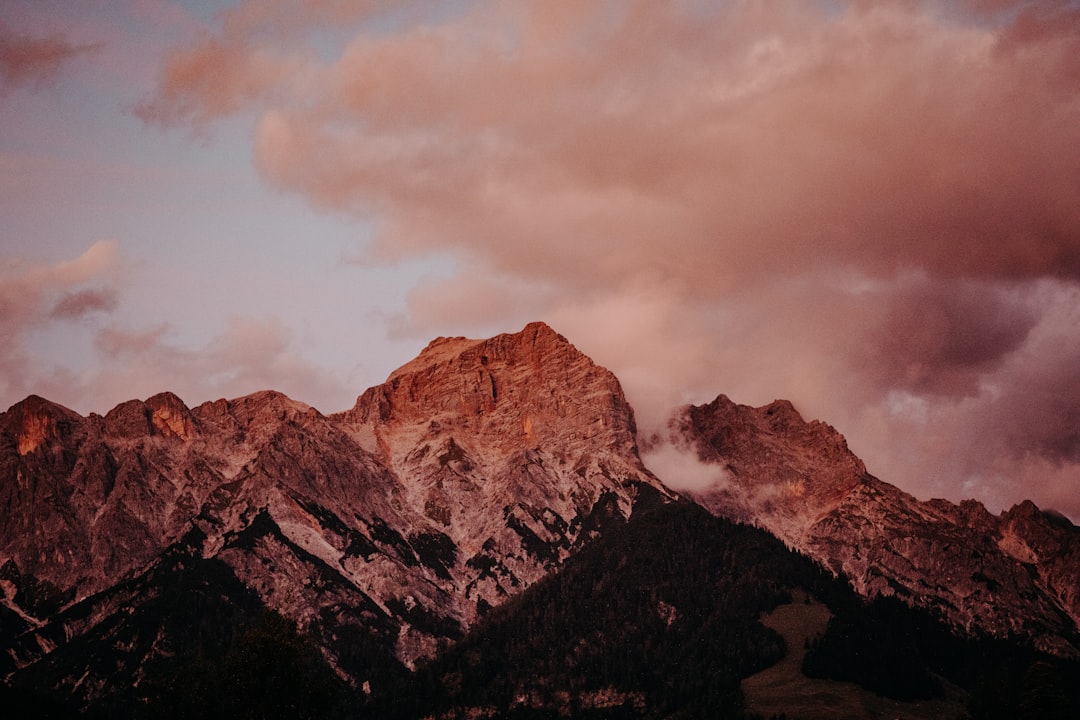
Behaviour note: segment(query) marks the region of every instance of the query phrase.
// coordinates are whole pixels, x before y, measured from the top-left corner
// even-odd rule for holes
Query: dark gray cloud
[[[879,324],[859,346],[860,352],[852,359],[854,369],[862,373],[883,393],[898,390],[924,395],[969,396],[979,394],[981,381],[995,372],[1009,354],[1021,347],[1038,320],[1035,310],[1016,300],[1016,294],[994,284],[966,281],[932,279],[925,275],[903,280],[885,296],[872,299],[883,308]]]

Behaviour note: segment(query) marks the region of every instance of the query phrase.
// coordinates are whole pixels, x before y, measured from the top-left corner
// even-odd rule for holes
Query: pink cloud
[[[231,398],[266,389],[274,389],[328,412],[345,409],[359,392],[305,359],[293,346],[290,333],[280,322],[232,315],[221,332],[199,348],[183,347],[170,340],[168,326],[139,330],[129,330],[113,327],[103,328],[95,340],[97,349],[108,357],[109,361],[83,379],[78,393],[91,407],[108,408],[117,403],[119,398],[147,397],[163,390],[171,390],[191,405],[223,397]]]
[[[113,241],[103,241],[94,244],[77,258],[52,265],[34,265],[18,258],[7,258],[0,261],[0,397],[12,403],[33,391],[38,364],[26,348],[29,335],[57,320],[76,317],[91,309],[109,311],[115,299],[117,260],[117,244]],[[98,287],[91,289],[81,288],[86,283],[95,283]]]
[[[353,40],[331,62],[302,51],[302,28],[333,18],[333,2],[299,18],[272,2],[248,2],[224,20],[221,34],[170,59],[152,104],[162,116],[199,123],[239,110],[260,113],[254,144],[258,169],[268,181],[324,207],[373,219],[380,230],[369,252],[377,259],[448,253],[462,262],[458,276],[416,289],[404,327],[418,333],[448,324],[515,326],[526,311],[542,317],[620,375],[642,413],[656,423],[670,404],[726,393],[743,403],[791,397],[805,414],[837,424],[873,471],[918,493],[958,496],[978,488],[997,498],[1067,498],[1077,485],[1077,325],[1065,309],[1080,280],[1080,35],[1074,6],[999,1],[869,3],[552,3],[537,1],[467,4],[462,14],[376,29],[360,11]],[[183,83],[169,81],[176,62],[188,68]],[[1077,504],[1059,509],[1080,517]]]
[[[16,257],[5,258],[0,264],[0,315],[6,326],[15,330],[43,315],[50,301],[55,295],[70,292],[83,283],[105,280],[111,282],[118,265],[117,243],[113,241],[100,241],[92,245],[77,258],[50,265],[34,265]]]
[[[64,65],[80,55],[96,51],[101,48],[100,44],[74,44],[61,34],[41,37],[15,33],[0,22],[0,91],[6,91],[20,85],[30,85],[39,86],[52,80],[58,75]]]
[[[161,92],[175,98],[174,102],[145,101],[136,108],[136,113],[145,121],[168,125],[190,122],[200,130],[210,121],[238,111],[248,103],[259,99],[272,80],[280,80],[283,75],[291,74],[293,65],[290,61],[244,46],[236,46],[210,39],[192,51],[179,53],[170,58],[162,72],[159,80]]]
[[[277,320],[236,316],[228,318],[222,330],[201,344],[177,343],[167,321],[151,327],[126,328],[112,316],[123,303],[123,259],[116,241],[103,241],[93,245],[78,257],[50,265],[32,264],[12,258],[0,262],[0,403],[6,407],[35,392],[83,412],[105,412],[119,402],[171,389],[191,404],[222,397],[233,397],[265,389],[276,389],[328,411],[344,410],[360,391],[304,358],[285,326]],[[33,338],[60,327],[67,334],[72,320],[79,320],[91,339],[75,365],[60,357],[43,357],[34,349]],[[78,347],[72,339],[67,348]]]
[[[122,362],[129,358],[146,356],[151,355],[164,345],[168,326],[162,325],[137,331],[125,330],[114,327],[104,327],[95,336],[95,348],[103,353],[113,362]]]
[[[414,288],[407,296],[408,314],[395,319],[391,330],[394,335],[414,337],[459,332],[474,334],[487,332],[496,333],[509,326],[528,323],[552,304],[552,289],[538,283],[516,282],[500,274],[490,272],[481,267],[472,267],[446,279],[426,281]]]
[[[300,3],[277,0],[248,0],[221,13],[222,30],[219,34],[203,33],[200,42],[170,54],[160,70],[157,91],[137,106],[136,112],[144,121],[164,125],[192,124],[197,131],[204,131],[209,122],[240,111],[252,103],[296,100],[292,92],[306,86],[310,81],[305,75],[316,64],[315,55],[305,47],[306,31],[315,25],[335,29],[345,25],[413,13],[423,4],[410,0],[389,5],[375,0],[344,2],[337,0],[316,0]],[[146,10],[161,15],[160,8]]]
[[[116,293],[109,289],[88,289],[67,293],[57,301],[50,312],[50,317],[58,319],[74,319],[93,312],[109,312],[116,308],[118,301]]]
[[[926,395],[967,396],[978,394],[983,379],[994,374],[1012,353],[1022,348],[1039,319],[1040,308],[1031,307],[1017,298],[1017,290],[993,284],[964,281],[946,281],[918,276],[905,278],[881,292],[875,301],[882,306],[883,315],[876,320],[877,326],[860,344],[860,351],[854,359],[857,369],[883,391],[901,390]]]
[[[257,141],[260,166],[268,178],[325,205],[378,213],[385,229],[375,250],[391,257],[448,248],[482,254],[503,270],[589,284],[617,282],[646,261],[720,292],[748,278],[844,262],[877,275],[912,265],[945,274],[1002,275],[1076,274],[1079,218],[1076,172],[1080,130],[1071,120],[1076,85],[1054,81],[1067,71],[1069,47],[1035,34],[1020,54],[1000,50],[1014,40],[985,28],[948,26],[921,12],[884,9],[846,13],[837,20],[803,13],[731,9],[710,21],[652,5],[605,25],[597,9],[559,43],[540,41],[554,31],[543,12],[477,14],[460,23],[385,37],[360,36],[323,76],[323,101],[313,106],[271,102]]]

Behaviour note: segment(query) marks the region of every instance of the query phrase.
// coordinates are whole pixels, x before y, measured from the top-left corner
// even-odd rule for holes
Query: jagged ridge
[[[685,407],[670,423],[672,441],[693,449],[701,461],[727,469],[725,479],[692,493],[699,502],[718,515],[754,522],[849,579],[864,596],[895,595],[914,605],[931,608],[959,627],[1000,637],[1018,637],[1033,641],[1043,650],[1070,657],[1080,654],[1080,531],[1067,520],[1049,516],[1027,501],[996,518],[974,499],[957,505],[943,500],[920,501],[869,474],[835,429],[818,421],[806,422],[786,400],[758,408],[739,405],[722,395],[707,405]]]
[[[120,592],[121,587],[156,587],[147,574],[160,573],[161,559],[181,547],[193,563],[211,559],[227,567],[240,584],[318,641],[332,667],[359,687],[377,677],[378,656],[357,657],[357,637],[410,665],[458,637],[480,614],[554,570],[589,537],[628,516],[642,484],[670,496],[637,457],[633,414],[616,379],[545,325],[535,322],[522,331],[485,340],[437,339],[414,360],[359,397],[353,410],[329,417],[273,391],[188,408],[172,393],[122,404],[105,415],[84,417],[40,398],[29,398],[0,416],[0,509],[13,521],[0,530],[0,585],[4,610],[19,624],[10,654],[17,668],[48,663],[57,647],[84,635],[140,600],[138,593]],[[90,666],[64,674],[63,685],[88,697],[108,687]],[[134,668],[170,651],[168,638],[118,661]]]

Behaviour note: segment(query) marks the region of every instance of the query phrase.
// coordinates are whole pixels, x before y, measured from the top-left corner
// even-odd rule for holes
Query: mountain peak
[[[531,583],[560,562],[601,517],[628,517],[642,485],[651,485],[663,495],[669,494],[639,460],[634,416],[616,377],[543,323],[531,323],[522,330],[482,340],[440,337],[378,387],[363,392],[353,409],[335,417],[364,449],[370,452],[403,481],[394,502],[414,512],[416,518],[452,540],[473,574],[504,554],[498,574],[483,572],[471,581],[476,605],[462,609],[464,618],[472,617],[482,602],[493,604],[513,588]]]
[[[192,439],[196,432],[196,422],[190,410],[179,397],[170,392],[163,392],[146,399],[145,404],[151,413],[150,420],[156,431],[167,437],[175,437],[185,441]]]
[[[531,322],[519,332],[502,334],[489,339],[472,339],[461,336],[435,338],[422,350],[416,358],[392,372],[388,378],[388,383],[403,376],[426,371],[441,364],[446,364],[481,346],[500,348],[503,354],[509,353],[514,354],[519,353],[526,348],[551,348],[561,345],[572,347],[565,337],[556,332],[543,322]],[[486,364],[491,357],[482,352],[475,356],[480,358],[482,364]]]
[[[431,341],[420,353],[416,358],[391,373],[387,380],[390,381],[403,376],[422,371],[428,368],[447,362],[483,341],[457,336],[459,337],[438,337]]]
[[[794,490],[800,507],[805,505],[804,495],[816,496],[824,505],[837,500],[859,483],[866,474],[865,465],[849,449],[843,435],[827,424],[819,421],[806,422],[790,401],[778,399],[760,408],[737,404],[724,395],[720,395],[707,405],[686,407],[672,423],[672,431],[685,437],[704,460],[725,465],[732,473],[737,484],[748,490],[768,485]]]
[[[569,341],[562,335],[556,331],[543,321],[534,321],[527,324],[523,329],[520,334],[526,337],[531,337],[535,342],[541,339],[553,341],[557,341],[569,344]]]
[[[590,437],[599,432],[610,434],[610,444],[636,451],[636,422],[618,381],[611,372],[599,366],[546,324],[534,321],[517,333],[502,334],[482,341],[458,337],[435,339],[414,359],[391,374],[386,382],[363,393],[348,416],[355,423],[422,423],[425,428],[435,425],[446,430],[465,425],[471,434],[480,433],[489,443],[519,447],[535,446],[554,440],[564,432],[584,431]]]
[[[229,411],[235,419],[245,426],[254,423],[283,420],[287,418],[318,412],[304,402],[294,400],[283,393],[271,390],[262,390],[227,401],[226,405]]]
[[[81,416],[73,410],[35,394],[31,394],[8,409],[6,415],[19,417],[32,416],[49,416],[55,418],[80,418]]]
[[[51,439],[56,439],[72,425],[82,422],[84,418],[75,411],[36,395],[31,395],[14,405],[2,416],[6,421],[8,432],[14,437],[19,456],[25,455],[32,452]]]

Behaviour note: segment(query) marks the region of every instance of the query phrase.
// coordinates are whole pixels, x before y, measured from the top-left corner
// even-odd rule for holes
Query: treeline
[[[894,598],[862,599],[848,585],[762,531],[713,517],[696,505],[679,503],[638,510],[623,528],[608,528],[608,533],[570,559],[561,571],[493,610],[465,639],[406,679],[406,683],[374,698],[360,714],[372,718],[473,717],[478,713],[510,718],[698,718],[740,718],[745,715],[740,680],[778,661],[784,653],[783,639],[760,623],[761,615],[790,600],[796,588],[827,604],[834,617],[804,658],[805,675],[853,682],[878,694],[904,701],[939,697],[946,681],[968,692],[970,720],[1080,717],[1080,665],[1039,654],[1017,642],[959,635],[929,612],[913,609]]]
[[[961,635],[926,610],[912,608],[895,598],[878,597],[871,601],[842,595],[831,598],[832,615],[824,635],[814,640],[805,657],[802,669],[806,676],[853,682],[880,695],[904,701],[941,697],[944,693],[943,681],[950,682],[968,692],[968,710],[971,720],[1013,720],[1021,718],[1080,718],[1080,663],[1047,655],[1020,641]]]
[[[680,502],[639,510],[623,528],[612,531],[567,561],[563,569],[492,611],[467,638],[410,677],[408,685],[376,699],[369,709],[370,717],[464,716],[479,707],[500,717],[702,717],[740,717],[743,710],[740,680],[778,661],[785,652],[782,638],[759,622],[760,615],[791,599],[790,588],[800,587],[824,596],[844,592],[841,585],[809,560],[790,551],[768,533],[715,518],[696,505]]]

